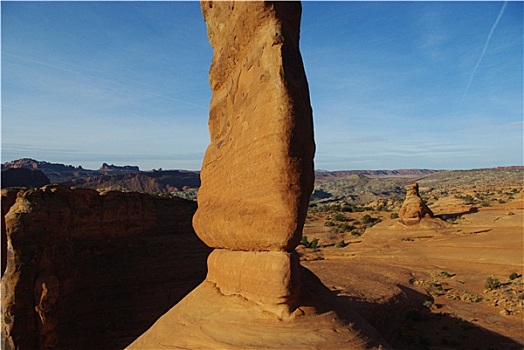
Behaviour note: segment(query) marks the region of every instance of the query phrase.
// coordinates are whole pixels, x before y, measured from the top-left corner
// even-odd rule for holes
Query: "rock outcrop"
[[[50,183],[49,178],[41,171],[22,168],[9,168],[11,169],[1,170],[1,188],[18,187],[41,187],[46,185]]]
[[[101,190],[107,190],[107,189],[139,192],[153,194],[175,192],[185,190],[189,188],[195,189],[200,186],[200,180],[198,172],[171,170],[169,171],[157,171],[130,173],[115,175],[104,175],[75,179],[61,183],[64,185],[85,188],[91,188]]]
[[[213,95],[210,108],[209,125],[211,140],[203,161],[197,211],[193,220],[195,231],[206,244],[215,249],[208,258],[208,274],[204,282],[161,318],[145,333],[129,346],[134,349],[189,348],[283,348],[361,349],[373,343],[347,325],[349,320],[355,321],[356,316],[336,302],[331,292],[308,270],[301,266],[295,249],[300,240],[314,180],[313,162],[314,150],[312,116],[307,82],[298,45],[301,10],[300,2],[231,2],[200,2],[214,54],[210,72],[210,82]],[[371,328],[358,321],[362,331],[379,340]]]
[[[7,264],[7,238],[6,231],[5,216],[15,202],[19,191],[23,191],[23,189],[1,189],[1,208],[2,212],[1,225],[1,274],[3,277]]]
[[[405,200],[403,203],[399,212],[399,220],[402,224],[409,225],[414,225],[419,223],[422,219],[427,218],[432,218],[434,217],[433,213],[424,202],[419,193],[419,188],[418,183],[414,183],[407,187],[407,191]]]
[[[196,237],[190,224],[196,207],[196,203],[179,199],[156,198],[146,194],[114,192],[101,193],[88,189],[72,189],[57,185],[49,185],[39,189],[2,192],[2,211],[4,215],[2,236],[7,238],[7,255],[7,268],[2,279],[2,349],[99,349],[122,348],[142,333],[161,315],[205,278],[205,260],[210,250]]]
[[[1,165],[2,170],[17,168],[21,168],[41,171],[47,176],[52,183],[56,183],[80,177],[92,176],[95,172],[95,171],[83,169],[81,166],[75,167],[71,165],[67,165],[56,163],[51,163],[44,161],[39,161],[28,158],[24,158],[22,159],[16,160],[4,163]]]

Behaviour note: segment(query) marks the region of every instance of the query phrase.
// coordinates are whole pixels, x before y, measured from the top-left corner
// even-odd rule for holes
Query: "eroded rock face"
[[[313,159],[315,147],[313,138],[312,117],[307,83],[298,46],[301,7],[300,3],[282,2],[202,2],[201,6],[214,54],[210,72],[210,82],[213,95],[210,106],[209,125],[211,140],[203,161],[197,211],[193,221],[194,228],[200,238],[211,247],[222,249],[213,253],[208,261],[208,281],[213,282],[222,293],[240,295],[285,318],[296,306],[299,290],[299,261],[292,252],[299,243],[314,179]]]
[[[202,183],[199,192],[199,207],[193,221],[196,233],[210,247],[236,250],[292,250],[298,245],[314,180],[313,162],[314,148],[312,117],[307,83],[298,46],[301,6],[296,2],[257,2],[202,2],[201,5],[214,55],[210,72],[210,82],[213,95],[210,106],[209,125],[211,141],[204,158],[201,175]]]
[[[122,348],[144,331],[161,315],[204,279],[206,268],[205,262],[209,250],[196,236],[191,226],[191,219],[196,207],[194,202],[153,197],[148,194],[112,192],[102,193],[88,189],[72,189],[57,185],[51,185],[38,189],[11,191],[2,191],[3,227],[7,245],[7,268],[2,280],[2,349],[71,349]]]
[[[419,191],[418,183],[414,183],[407,188],[407,192],[406,197],[399,212],[399,218],[400,222],[406,225],[412,225],[417,224],[424,218],[434,218],[433,212],[429,209],[420,196]]]

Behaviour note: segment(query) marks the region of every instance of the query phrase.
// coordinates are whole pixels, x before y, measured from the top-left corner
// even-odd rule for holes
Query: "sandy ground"
[[[346,298],[388,341],[395,349],[522,349],[524,345],[523,305],[524,301],[523,272],[523,248],[524,220],[523,199],[521,191],[511,200],[472,210],[467,206],[459,205],[455,197],[441,198],[432,204],[435,215],[445,215],[453,220],[443,221],[437,220],[408,228],[399,224],[397,219],[389,219],[389,213],[376,213],[383,221],[368,229],[360,236],[333,233],[325,224],[327,214],[320,214],[306,225],[305,233],[310,239],[317,238],[321,247],[316,249],[300,246],[298,250],[302,257],[302,264],[319,276],[323,283],[341,298]],[[349,218],[361,219],[365,213],[344,214]],[[332,246],[342,239],[348,245],[344,247]]]

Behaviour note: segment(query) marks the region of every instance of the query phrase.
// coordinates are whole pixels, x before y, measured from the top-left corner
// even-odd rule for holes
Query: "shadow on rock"
[[[522,349],[524,345],[512,339],[491,331],[453,315],[448,314],[431,312],[430,308],[434,301],[432,297],[402,285],[396,285],[403,291],[398,297],[386,303],[375,303],[348,296],[337,296],[341,303],[345,303],[347,307],[358,313],[377,330],[394,349],[418,350],[431,349],[509,349]],[[339,290],[333,293],[338,294]]]
[[[465,215],[476,213],[478,212],[478,208],[476,207],[471,207],[469,210],[456,213],[443,214],[435,215],[436,218],[439,218],[445,221],[450,220],[455,220]]]

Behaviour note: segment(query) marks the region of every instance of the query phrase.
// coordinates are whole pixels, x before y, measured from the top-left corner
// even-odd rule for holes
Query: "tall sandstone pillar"
[[[295,248],[300,241],[314,179],[313,159],[315,150],[311,109],[307,82],[298,45],[301,10],[300,2],[200,2],[214,54],[210,72],[212,95],[209,118],[210,142],[203,161],[197,211],[193,219],[193,225],[199,237],[214,250],[208,257],[208,273],[205,281],[159,319],[153,326],[130,345],[129,349],[171,349],[176,348],[199,349],[365,349],[371,344],[360,332],[370,328],[349,312],[310,271],[300,266]],[[347,326],[360,321],[359,332]],[[372,337],[380,337],[371,330]]]
[[[196,232],[205,243],[215,249],[208,259],[208,278],[224,295],[239,294],[278,313],[285,313],[293,307],[299,292],[298,259],[294,250],[300,240],[314,179],[313,159],[315,150],[311,109],[307,82],[298,45],[301,10],[300,2],[202,2],[201,6],[214,54],[209,76],[212,94],[209,117],[209,128],[211,140],[203,161],[197,211],[193,223]]]

